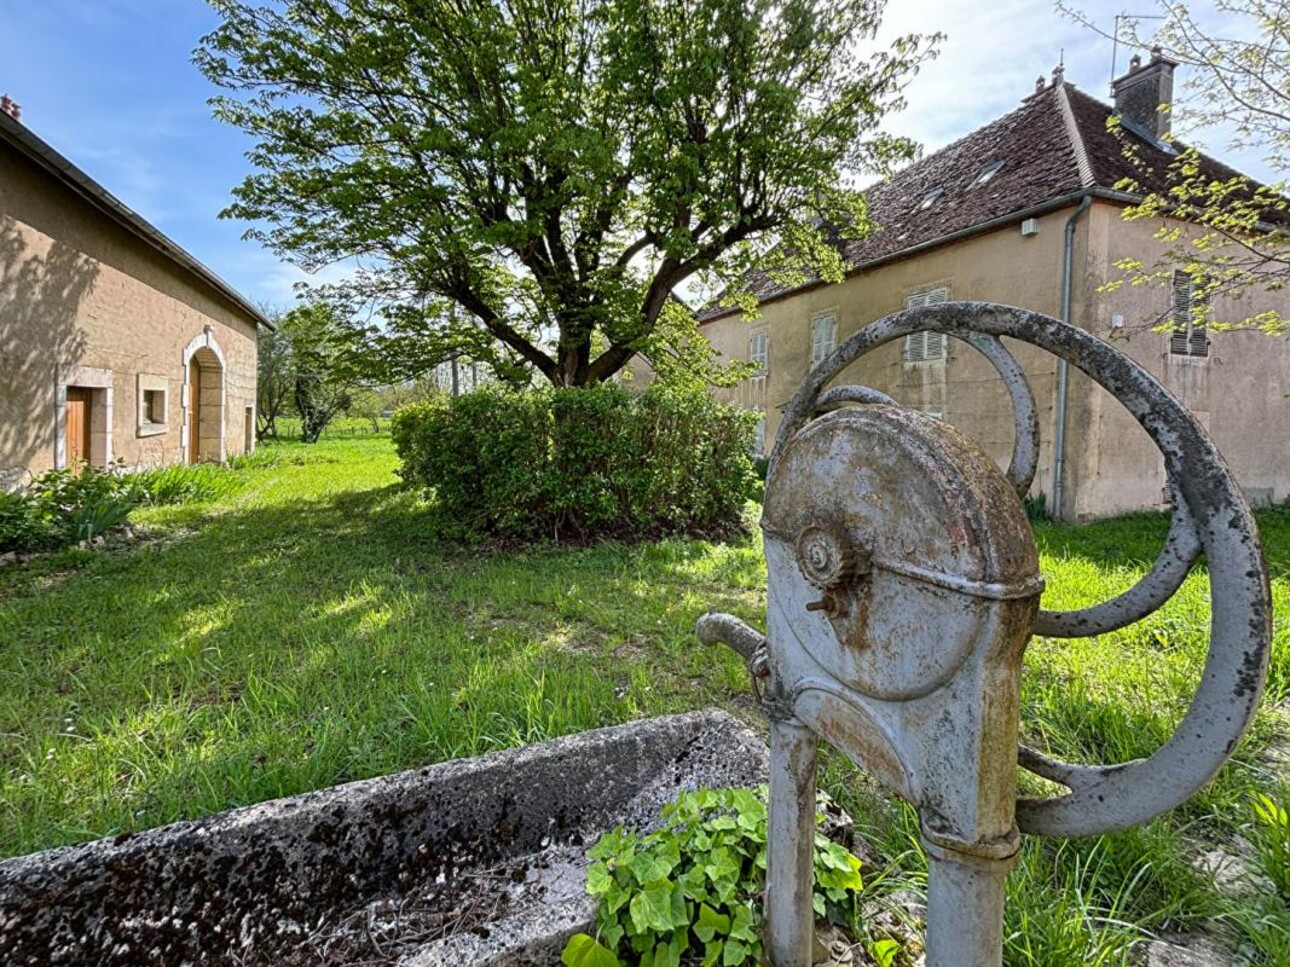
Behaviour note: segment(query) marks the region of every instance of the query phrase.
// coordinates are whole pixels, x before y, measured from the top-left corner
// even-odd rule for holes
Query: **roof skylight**
[[[926,193],[915,209],[917,211],[921,211],[930,208],[943,193],[944,191],[943,187],[939,186]]]
[[[985,184],[993,178],[1002,168],[1005,164],[1005,160],[999,160],[988,165],[978,174],[971,187],[974,187]]]

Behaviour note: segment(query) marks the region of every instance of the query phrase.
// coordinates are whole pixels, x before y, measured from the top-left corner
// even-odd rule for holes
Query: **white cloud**
[[[909,33],[945,33],[938,58],[928,64],[908,88],[908,109],[891,121],[892,130],[916,138],[931,152],[1016,107],[1022,99],[1032,93],[1037,76],[1048,77],[1064,56],[1067,78],[1099,97],[1105,98],[1105,83],[1109,79],[1110,43],[1034,0],[996,0],[990,3],[968,0],[914,0],[888,6],[880,39],[886,40]]]

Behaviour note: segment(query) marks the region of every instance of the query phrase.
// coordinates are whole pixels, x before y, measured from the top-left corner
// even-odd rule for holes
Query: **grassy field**
[[[399,488],[388,438],[356,435],[319,444],[266,446],[240,469],[241,488],[216,502],[136,512],[136,540],[103,549],[70,551],[0,571],[0,856],[151,826],[291,793],[650,715],[718,704],[756,722],[742,665],[732,655],[695,644],[692,623],[707,608],[725,609],[759,625],[764,614],[765,568],[755,539],[723,545],[682,540],[507,554],[438,547],[417,497]],[[1143,829],[1100,839],[1028,844],[1011,886],[1009,965],[1123,964],[1144,933],[1211,928],[1241,943],[1251,963],[1290,964],[1290,919],[1283,896],[1227,898],[1187,858],[1250,831],[1256,791],[1290,799],[1269,750],[1284,740],[1281,712],[1269,706],[1231,767],[1190,804]],[[1113,762],[1149,753],[1169,734],[1195,686],[1207,641],[1207,584],[1195,575],[1168,608],[1137,626],[1094,640],[1032,642],[1023,703],[1028,741],[1061,757]],[[1082,528],[1038,527],[1049,608],[1089,604],[1131,585],[1164,539],[1165,520],[1148,515]],[[869,874],[875,894],[920,884],[916,829],[907,810],[880,797],[854,770],[831,758],[823,782],[857,817],[879,859]],[[1290,511],[1261,515],[1280,614],[1290,605]],[[1290,626],[1278,624],[1268,701],[1283,704],[1290,692]]]

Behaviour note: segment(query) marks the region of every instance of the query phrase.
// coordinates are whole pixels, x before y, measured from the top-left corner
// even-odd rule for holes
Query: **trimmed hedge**
[[[634,538],[667,534],[712,534],[735,529],[755,478],[750,455],[757,415],[717,403],[704,393],[655,387],[636,396],[613,384],[586,388],[513,391],[492,387],[456,397],[401,408],[392,417],[392,434],[405,482],[431,493],[447,536],[470,539],[492,536],[523,539],[583,540],[593,537]]]

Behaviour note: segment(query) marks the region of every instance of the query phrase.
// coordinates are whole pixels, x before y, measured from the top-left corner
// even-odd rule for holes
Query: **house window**
[[[168,401],[168,378],[162,375],[150,374],[139,374],[137,378],[137,390],[138,436],[158,435],[166,432]]]
[[[757,330],[750,335],[749,348],[749,360],[756,368],[755,375],[764,376],[768,370],[768,332],[764,330]]]
[[[833,351],[836,345],[837,317],[835,312],[828,312],[814,315],[811,320],[811,368],[815,367]]]
[[[166,420],[165,392],[161,390],[145,390],[143,394],[144,422],[154,424],[164,424]]]
[[[902,358],[904,362],[945,361],[948,357],[948,337],[942,333],[925,331],[905,336],[902,348]],[[948,298],[948,288],[941,287],[909,295],[905,301],[905,308],[915,308],[947,302]]]
[[[1169,347],[1169,355],[1181,357],[1205,357],[1209,355],[1210,345],[1206,325],[1209,299],[1203,281],[1182,270],[1176,270],[1173,275],[1171,320],[1172,324]]]

